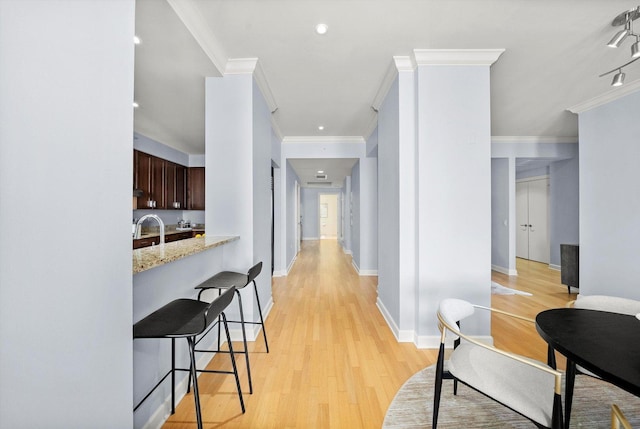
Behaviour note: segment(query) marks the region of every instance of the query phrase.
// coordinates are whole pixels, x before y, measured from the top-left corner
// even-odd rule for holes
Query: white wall
[[[270,179],[272,136],[269,109],[255,82],[251,71],[239,74],[231,74],[224,77],[210,77],[206,79],[206,116],[205,120],[206,136],[206,235],[240,235],[238,243],[226,251],[223,263],[225,270],[245,272],[258,261],[264,262],[262,272],[256,279],[263,312],[267,313],[271,305],[271,229],[270,220],[271,212]],[[256,321],[258,316],[252,288],[244,288],[242,292],[245,319]],[[230,317],[237,317],[235,303],[230,310]],[[250,334],[255,337],[257,329]]]
[[[580,153],[580,293],[615,295],[640,300],[640,290],[637,286],[640,270],[638,260],[640,237],[640,224],[637,217],[640,212],[640,194],[638,190],[638,161],[640,157],[638,109],[640,105],[640,91],[579,114]]]
[[[378,186],[378,238],[379,242],[378,251],[378,302],[382,307],[389,324],[396,323],[394,333],[398,338],[399,334],[397,324],[400,318],[399,260],[400,254],[399,231],[400,219],[399,214],[399,179],[400,175],[399,154],[399,79],[395,78],[379,110],[378,117],[378,172],[380,178]],[[413,310],[408,313],[413,314]]]
[[[418,335],[430,338],[438,338],[439,332],[435,321],[439,300],[450,297],[463,298],[480,305],[490,305],[491,228],[491,153],[489,67],[467,66],[418,66],[418,164],[418,201],[419,217],[418,261],[420,304]],[[484,335],[490,335],[489,323],[478,323],[469,332]]]
[[[0,428],[127,428],[132,426],[132,301],[131,218],[134,44],[134,1],[17,1],[3,0],[0,4],[0,160],[0,381]],[[60,226],[89,221],[91,232]]]

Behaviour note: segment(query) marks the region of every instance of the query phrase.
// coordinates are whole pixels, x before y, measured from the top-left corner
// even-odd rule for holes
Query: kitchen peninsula
[[[242,240],[238,235],[226,236],[205,235],[204,237],[186,239],[148,247],[132,250],[133,302],[133,322],[135,323],[154,311],[176,299],[183,298],[195,298],[196,292],[195,287],[218,272],[228,268]],[[171,366],[171,341],[152,339],[138,339],[133,342],[133,400],[136,405]],[[134,427],[160,427],[170,407],[168,400],[171,390],[171,382],[167,380],[134,412]],[[178,339],[175,344],[177,366],[184,368],[189,366],[186,343]],[[186,390],[186,373],[178,373],[176,377],[178,401]],[[216,346],[216,336],[212,333],[199,346],[205,350]],[[198,367],[204,367],[214,354],[203,353],[198,356]],[[215,295],[207,296],[202,299],[213,299]],[[233,307],[229,316],[235,316]]]
[[[176,261],[182,258],[199,253],[203,251],[223,245],[239,239],[239,236],[230,236],[208,237],[203,237],[187,239],[159,245],[133,250],[133,274],[139,273],[146,270],[165,264]]]

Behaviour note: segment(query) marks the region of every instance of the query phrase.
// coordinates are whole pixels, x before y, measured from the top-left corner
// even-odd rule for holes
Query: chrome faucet
[[[160,235],[160,244],[165,244],[165,226],[163,222],[160,217],[154,214],[148,214],[143,216],[137,221],[136,226],[134,238],[136,239],[140,238],[141,230],[141,226],[144,221],[149,218],[153,219],[157,221],[159,225]]]

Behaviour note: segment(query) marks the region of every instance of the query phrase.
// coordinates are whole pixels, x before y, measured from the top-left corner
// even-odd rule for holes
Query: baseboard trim
[[[405,330],[405,331],[400,330],[395,323],[395,322],[379,297],[377,298],[376,304],[384,319],[391,331],[394,336],[398,342],[414,342],[414,331]]]
[[[286,270],[286,272],[285,276],[289,275],[288,274],[291,270],[292,269],[295,262],[297,258],[297,254],[296,254],[288,266]]]
[[[305,241],[310,241],[319,240],[319,237],[303,237],[302,240]]]
[[[272,275],[272,277],[286,277],[288,273],[286,270],[276,270]]]
[[[491,268],[494,271],[511,276],[517,276],[517,270],[513,269],[510,269],[503,267],[495,265],[492,265]]]
[[[561,266],[554,264],[549,264],[549,268],[553,270],[560,271],[561,271]]]

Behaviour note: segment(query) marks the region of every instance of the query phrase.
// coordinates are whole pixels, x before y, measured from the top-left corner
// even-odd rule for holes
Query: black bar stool
[[[236,353],[244,353],[246,362],[249,385],[249,392],[253,393],[248,350],[247,347],[245,324],[252,324],[261,325],[267,353],[269,350],[260,301],[255,280],[262,270],[262,262],[260,262],[249,269],[247,273],[241,273],[229,271],[224,271],[217,274],[195,287],[201,291],[197,294],[199,300],[203,292],[209,289],[218,289],[220,294],[222,290],[234,287],[238,298],[240,314],[240,321],[228,320],[229,323],[237,323],[241,324],[243,338],[244,350],[240,351],[236,351]],[[239,291],[250,283],[253,283],[254,290],[258,306],[260,322],[245,321],[243,311],[242,299]],[[218,336],[218,352],[225,352],[220,350],[220,333]],[[195,350],[198,352],[212,352],[208,350]],[[221,328],[218,326],[219,332]]]
[[[172,380],[172,414],[175,414],[175,371],[190,371],[190,382],[193,381],[195,404],[198,428],[202,429],[202,420],[197,378],[197,371],[230,374],[234,374],[242,412],[245,413],[245,408],[226,317],[224,311],[232,301],[235,288],[231,287],[210,303],[189,299],[177,299],[164,306],[142,319],[133,326],[133,339],[152,338],[172,338],[172,368],[134,408],[135,412],[139,407],[164,380],[170,375]],[[202,334],[214,321],[222,319],[228,343],[233,371],[203,370],[197,370],[195,364],[195,353],[196,336]],[[186,338],[189,347],[190,369],[175,368],[175,338]]]

